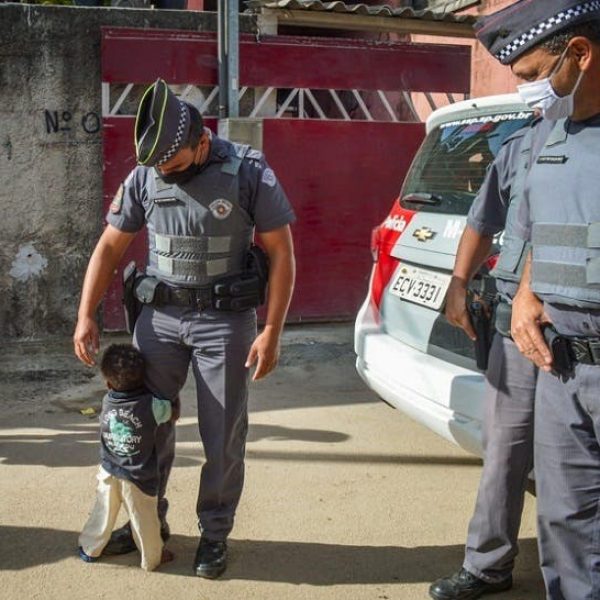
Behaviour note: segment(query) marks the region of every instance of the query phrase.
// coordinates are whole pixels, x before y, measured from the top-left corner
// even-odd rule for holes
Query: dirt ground
[[[198,535],[194,510],[202,456],[197,429],[193,381],[189,380],[183,392],[183,415],[177,427],[177,457],[169,487],[172,563],[149,575],[138,568],[139,554],[108,558],[99,563],[85,564],[76,556],[77,536],[92,506],[98,455],[97,416],[80,413],[87,408],[98,411],[104,390],[97,372],[78,365],[67,339],[5,345],[0,354],[0,595],[4,599],[153,599],[236,600],[407,599],[426,598],[430,581],[459,567],[480,472],[480,462],[382,403],[366,388],[355,373],[351,325],[291,326],[285,333],[280,367],[268,380],[252,385],[246,485],[230,544],[230,567],[220,581],[205,581],[193,576],[191,565]],[[514,600],[543,599],[543,588],[537,565],[534,502],[527,497],[514,590],[498,597]],[[115,340],[115,336],[104,336],[104,345]]]

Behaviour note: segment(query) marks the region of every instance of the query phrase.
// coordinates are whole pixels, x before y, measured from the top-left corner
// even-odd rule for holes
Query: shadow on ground
[[[334,544],[284,541],[246,540],[233,539],[229,541],[230,565],[223,579],[328,586],[342,584],[413,583],[429,582],[446,573],[450,573],[462,562],[464,545],[404,547],[400,546],[354,546]],[[20,570],[54,562],[76,556],[78,532],[29,527],[14,527],[0,526],[0,570]],[[175,561],[161,568],[165,574],[194,577],[191,565],[197,543],[197,537],[174,535],[168,544],[176,556]],[[139,553],[124,556],[103,558],[102,562],[133,568],[139,566]],[[536,555],[536,541],[530,538],[520,541],[521,555]],[[82,568],[96,568],[96,565],[82,565]]]
[[[389,454],[362,454],[351,452],[323,451],[323,444],[333,447],[350,439],[346,433],[328,430],[292,428],[277,425],[253,424],[249,429],[247,455],[248,460],[293,461],[368,464],[410,464],[427,466],[448,465],[472,467],[481,465],[481,460],[476,457],[464,456]],[[97,427],[95,423],[55,424],[45,433],[3,432],[0,427],[0,462],[9,465],[37,465],[49,467],[80,467],[91,466],[98,463],[99,451]],[[204,458],[196,425],[192,424],[177,425],[177,439],[179,443],[197,443],[196,448],[177,446],[175,466],[182,467],[202,465]],[[291,441],[320,444],[319,451],[304,451],[286,450],[286,443]],[[262,440],[282,443],[282,450],[275,448],[264,449],[254,448],[253,444]]]

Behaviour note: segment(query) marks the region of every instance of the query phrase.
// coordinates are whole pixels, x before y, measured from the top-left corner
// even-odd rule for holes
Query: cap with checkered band
[[[600,20],[600,0],[519,0],[509,6],[490,15],[480,18],[475,25],[476,36],[489,52],[503,64],[510,64],[527,51],[561,31],[588,21]]]
[[[161,78],[157,81],[146,90],[139,105],[135,126],[135,140],[136,156],[138,164],[146,166],[161,165],[177,153],[188,140],[191,122],[189,106],[178,98]]]

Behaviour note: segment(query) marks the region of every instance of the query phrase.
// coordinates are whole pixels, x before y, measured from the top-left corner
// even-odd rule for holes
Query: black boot
[[[194,561],[194,571],[197,576],[212,579],[218,578],[225,570],[227,566],[227,546],[225,541],[216,541],[201,537],[196,553]]]
[[[512,575],[499,582],[490,583],[478,578],[463,568],[449,577],[440,579],[436,581],[430,586],[429,591],[430,596],[436,600],[474,600],[486,594],[490,594],[509,590],[512,586]]]

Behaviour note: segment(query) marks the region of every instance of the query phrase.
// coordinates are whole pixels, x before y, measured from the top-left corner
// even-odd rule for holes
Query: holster
[[[511,331],[512,305],[502,299],[496,304],[495,315],[495,328],[498,333],[505,337],[511,338]]]
[[[493,320],[486,311],[482,302],[478,300],[472,300],[468,306],[468,310],[473,328],[477,336],[474,342],[476,363],[478,368],[483,371],[487,370],[493,335],[494,331],[492,325]]]
[[[563,382],[574,376],[574,369],[576,362],[571,350],[571,343],[569,339],[559,334],[554,327],[550,325],[546,325],[543,329],[543,334],[546,342],[552,355],[553,360],[552,365],[552,371],[555,375],[560,376]]]
[[[143,306],[136,296],[135,291],[136,285],[143,276],[137,269],[134,261],[131,261],[125,268],[123,272],[123,294],[122,301],[124,308],[124,312],[126,329],[129,334],[133,334],[135,324]]]

